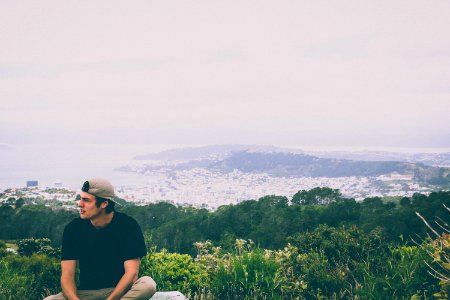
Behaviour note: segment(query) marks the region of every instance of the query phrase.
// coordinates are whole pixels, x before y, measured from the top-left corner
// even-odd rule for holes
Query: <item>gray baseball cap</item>
[[[93,178],[86,181],[85,181],[81,189],[84,192],[86,192],[95,196],[103,198],[108,199],[116,203],[115,198],[116,196],[114,192],[114,188],[112,184],[107,180],[102,178]]]

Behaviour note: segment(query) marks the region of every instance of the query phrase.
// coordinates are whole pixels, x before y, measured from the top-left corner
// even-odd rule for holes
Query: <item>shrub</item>
[[[240,255],[233,255],[222,259],[219,264],[216,271],[212,276],[211,281],[210,290],[216,299],[276,299],[281,297],[281,289],[279,284],[276,279],[278,267],[274,259],[265,257],[264,252],[259,249],[251,251],[245,251]]]
[[[198,256],[195,262],[209,275],[201,294],[195,294],[193,299],[282,299],[282,283],[278,274],[279,266],[275,261],[275,257],[268,252],[258,248],[253,250],[253,242],[249,240],[236,239],[235,244],[235,253],[223,253],[219,247],[214,247],[210,241],[194,244],[198,251]]]
[[[420,295],[430,298],[436,286],[436,281],[428,274],[424,260],[428,258],[426,252],[423,248],[415,246],[394,246],[385,242],[382,232],[377,229],[367,234],[355,227],[347,228],[334,228],[321,224],[315,231],[295,235],[289,239],[293,246],[288,247],[283,251],[278,251],[278,256],[283,257],[280,262],[290,273],[285,274],[289,282],[294,282],[297,277],[307,287],[303,293],[293,290],[293,294],[303,294],[308,299],[317,299],[321,297],[333,299],[408,299],[415,295]]]
[[[51,245],[51,240],[47,238],[42,238],[38,239],[32,238],[28,238],[30,239],[25,239],[19,240],[17,244],[18,246],[18,253],[21,255],[30,256],[33,254],[43,254],[52,257],[60,257],[60,249],[54,249]]]
[[[60,264],[58,260],[42,255],[35,254],[29,257],[13,255],[5,256],[0,262],[0,291],[1,299],[41,299],[49,295],[57,293],[60,288],[59,280],[60,276]]]
[[[440,290],[434,295],[440,299],[449,299],[450,295],[450,226],[447,221],[437,217],[436,223],[438,228],[436,229],[431,226],[430,225],[423,216],[416,212],[418,216],[432,232],[436,238],[423,244],[423,246],[428,252],[433,262],[426,262],[429,269],[430,273],[435,279],[439,280]],[[450,213],[450,209],[443,203],[444,211],[448,214]],[[441,233],[437,232],[441,230]]]
[[[206,272],[202,271],[200,267],[196,265],[192,257],[186,254],[170,253],[164,249],[158,253],[153,247],[150,252],[141,260],[140,271],[141,276],[147,275],[152,277],[157,284],[158,290],[179,290],[186,294],[192,294],[200,290],[202,284],[206,279]]]

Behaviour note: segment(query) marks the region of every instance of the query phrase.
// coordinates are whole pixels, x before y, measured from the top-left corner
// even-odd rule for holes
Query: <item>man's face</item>
[[[96,197],[93,195],[85,192],[81,192],[80,195],[81,199],[78,202],[78,207],[81,220],[82,219],[94,219],[101,214],[104,209],[105,203],[105,202],[100,205],[100,207],[96,207]]]

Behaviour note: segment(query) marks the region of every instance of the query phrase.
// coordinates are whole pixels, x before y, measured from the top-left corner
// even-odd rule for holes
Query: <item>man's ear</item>
[[[105,201],[101,203],[101,208],[105,209],[109,204],[109,201]]]

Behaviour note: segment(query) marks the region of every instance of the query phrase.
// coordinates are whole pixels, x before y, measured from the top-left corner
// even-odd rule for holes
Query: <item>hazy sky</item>
[[[0,143],[77,141],[165,143],[234,143],[403,146],[450,146],[450,1],[361,1],[301,1],[194,0],[188,1],[27,1],[1,0],[0,8]]]

